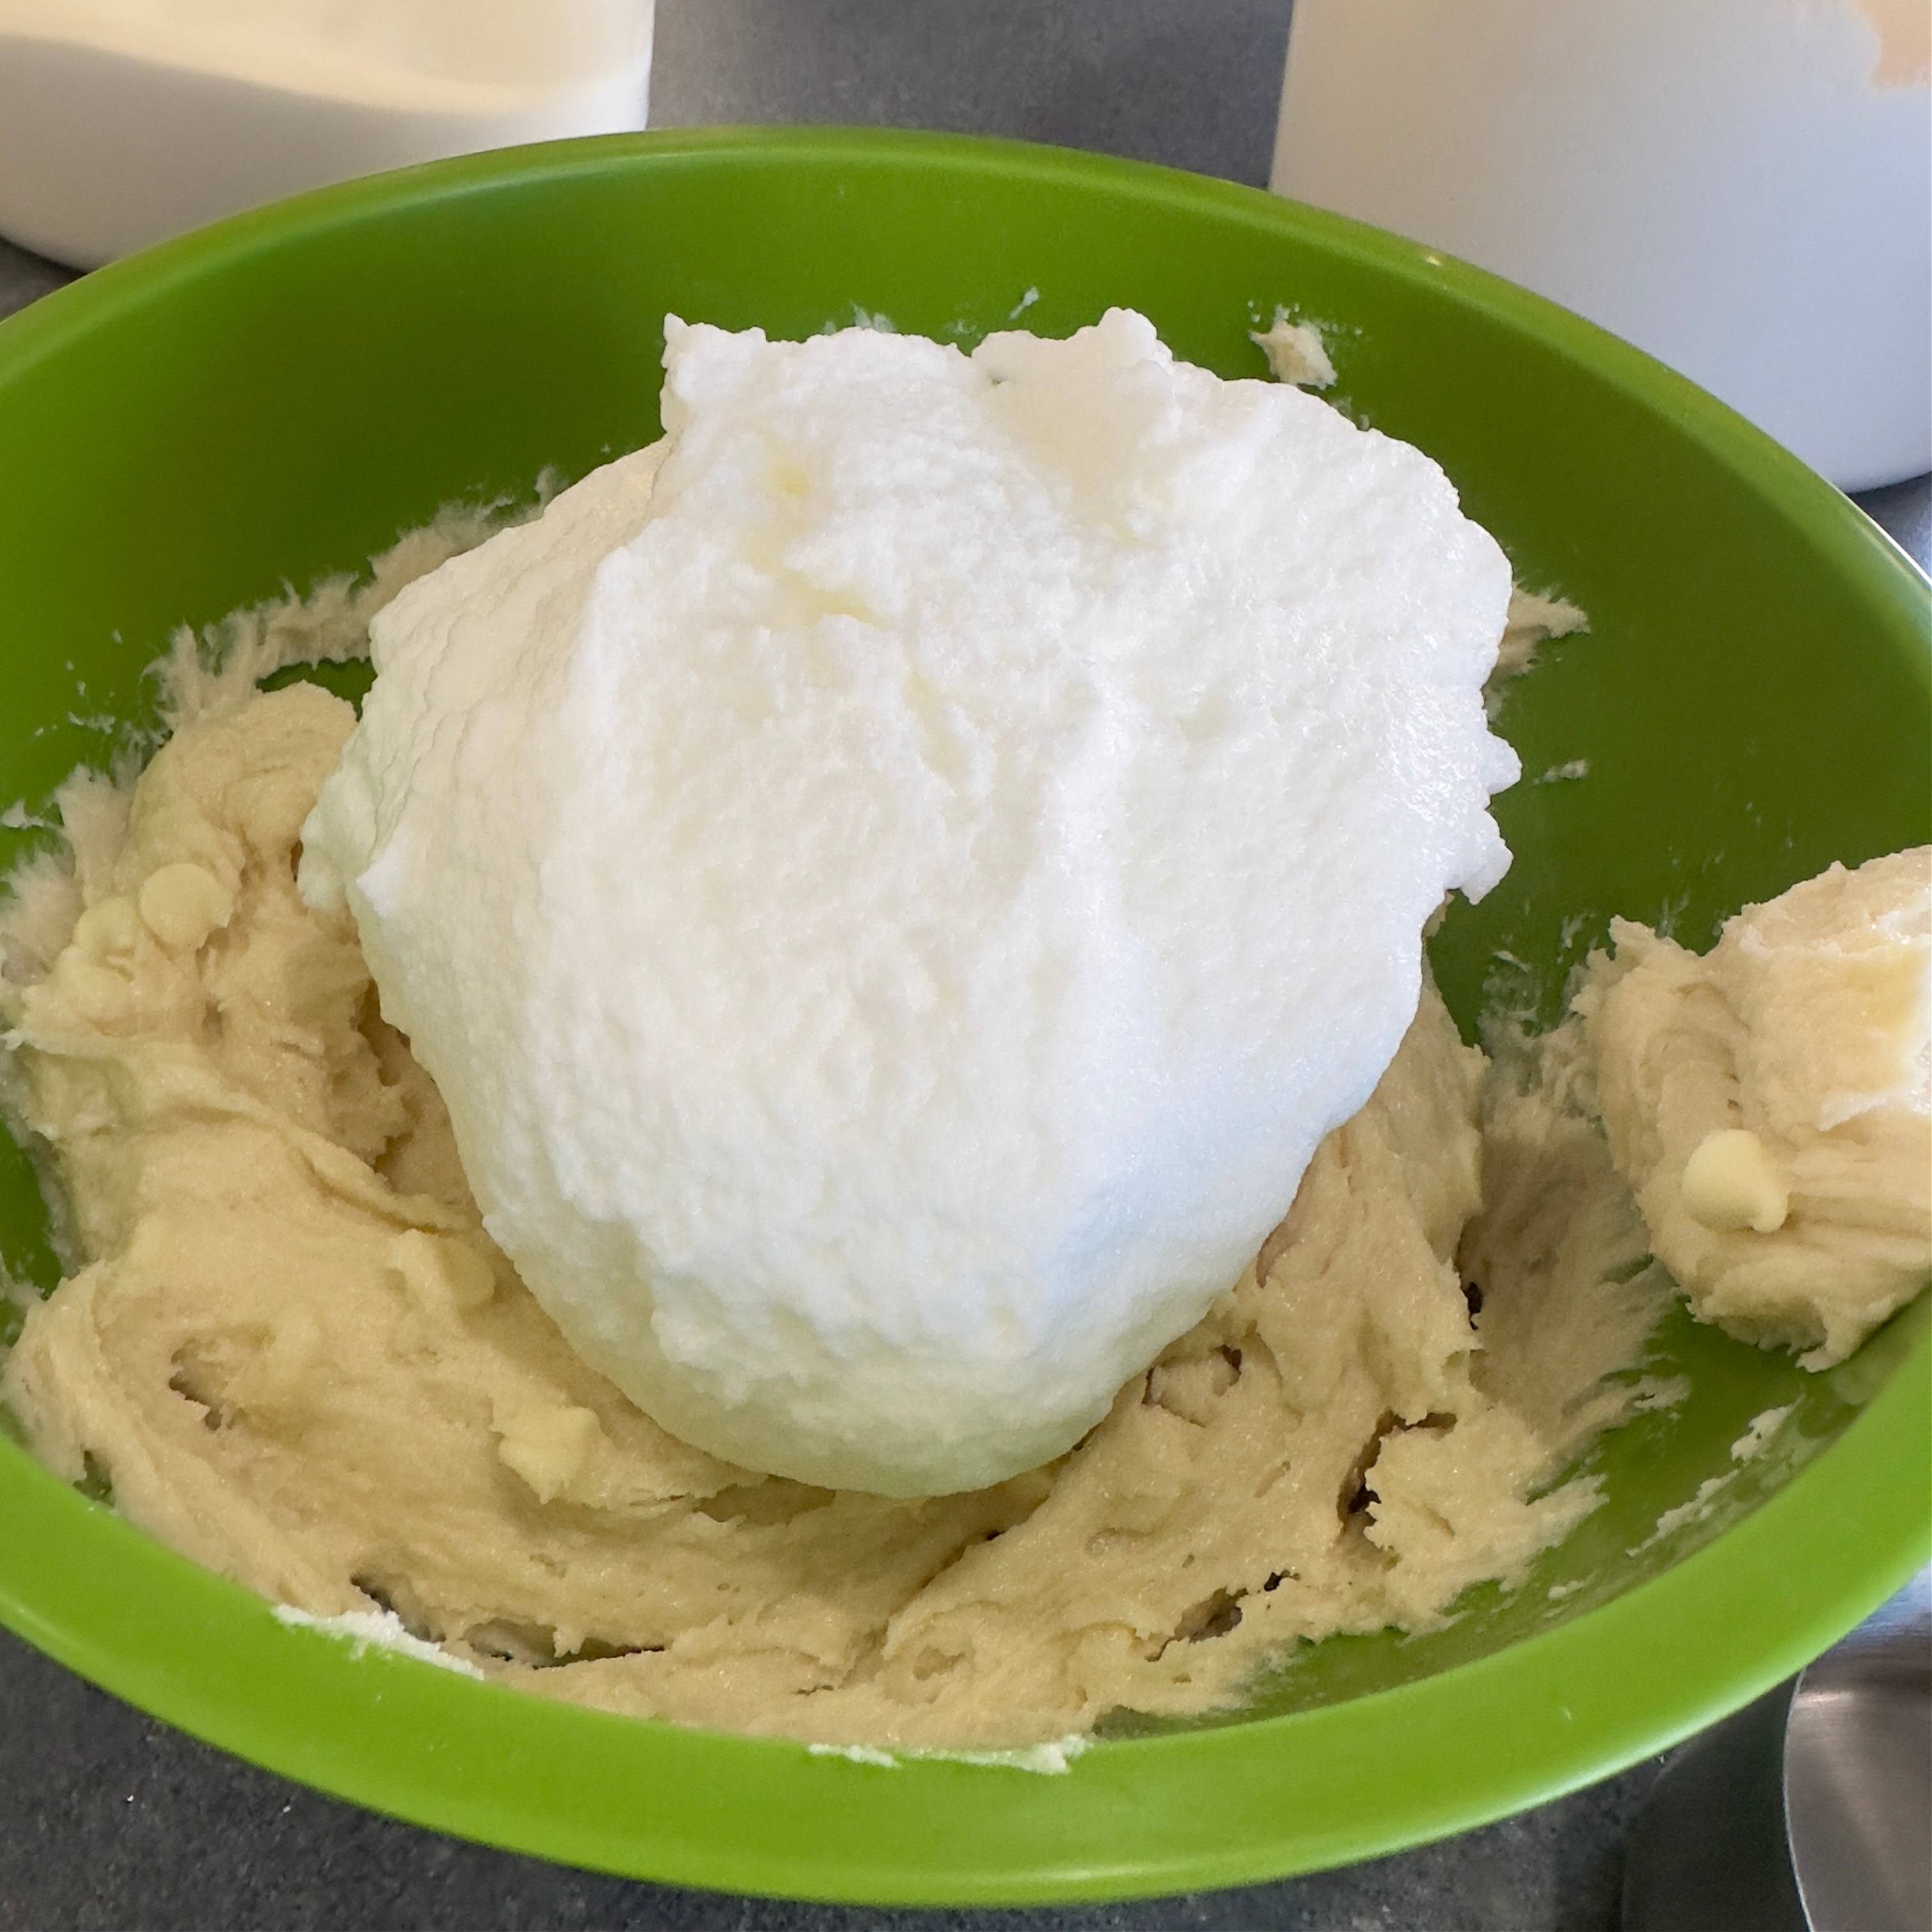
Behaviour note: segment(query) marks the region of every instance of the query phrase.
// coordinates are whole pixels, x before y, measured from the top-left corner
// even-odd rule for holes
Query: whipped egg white
[[[302,894],[319,910],[352,913],[384,1009],[440,1087],[487,1228],[576,1350],[676,1436],[740,1464],[812,1483],[907,1496],[973,1489],[1040,1465],[1097,1422],[1124,1381],[1198,1320],[1284,1214],[1316,1142],[1365,1102],[1418,1010],[1421,927],[1448,890],[1480,894],[1508,862],[1486,805],[1517,770],[1481,705],[1510,596],[1510,568],[1431,460],[1290,387],[1220,379],[1172,358],[1144,318],[1119,310],[1064,341],[998,334],[973,352],[859,329],[790,344],[668,320],[662,442],[597,470],[546,509],[410,586],[374,623],[374,688],[303,832]]]

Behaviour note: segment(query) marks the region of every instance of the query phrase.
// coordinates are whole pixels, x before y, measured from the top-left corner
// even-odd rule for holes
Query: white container
[[[641,128],[646,120],[654,0],[0,0],[0,235],[60,260],[88,267],[209,220],[294,192],[389,167],[520,142]]]
[[[1932,20],[1925,0],[1296,0],[1271,186],[1277,191],[1390,228],[1528,286],[1634,342],[1717,394],[1844,488],[1869,488],[1932,469]]]

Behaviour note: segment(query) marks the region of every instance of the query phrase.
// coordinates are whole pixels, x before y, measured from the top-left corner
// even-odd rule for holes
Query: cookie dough
[[[423,532],[380,565],[376,585],[238,620],[212,672],[184,644],[170,672],[173,734],[130,790],[82,775],[61,796],[69,850],[17,875],[0,917],[0,1073],[9,1118],[50,1163],[73,1272],[26,1319],[0,1391],[38,1456],[167,1544],[308,1619],[352,1632],[398,1632],[484,1676],[586,1705],[840,1746],[1011,1749],[1080,1732],[1117,1710],[1183,1716],[1228,1706],[1300,1640],[1441,1622],[1473,1582],[1511,1582],[1596,1504],[1571,1466],[1596,1433],[1677,1391],[1634,1372],[1672,1286],[1648,1253],[1675,1256],[1701,1312],[1829,1360],[1924,1278],[1924,1072],[1894,1054],[1924,938],[1924,853],[1821,880],[1737,921],[1708,962],[1630,925],[1589,972],[1577,1018],[1484,1066],[1430,992],[1369,1104],[1320,1144],[1287,1218],[1201,1322],[1120,1390],[1105,1418],[1067,1455],[990,1489],[929,1501],[824,1490],[739,1468],[669,1436],[574,1354],[483,1232],[436,1089],[377,1008],[347,920],[312,911],[296,891],[298,830],[354,722],[350,708],[309,684],[262,694],[256,681],[288,659],[353,653],[374,604],[481,531]],[[1811,1059],[1758,1033],[1805,1028],[1843,966],[1880,1025]],[[1761,1152],[1741,1160],[1724,1142],[1684,1181],[1713,1133],[1755,1136]],[[1771,1018],[1752,989],[1802,983],[1796,1008]],[[1796,1250],[1769,1274],[1728,1264]]]
[[[1922,848],[1826,872],[1730,920],[1713,950],[1702,958],[1637,924],[1613,922],[1614,956],[1598,956],[1574,1001],[1598,1070],[1598,1102],[1618,1172],[1637,1195],[1660,1259],[1683,1287],[1696,1313],[1748,1339],[1804,1351],[1803,1364],[1819,1370],[1841,1361],[1879,1323],[1924,1286],[1932,1263],[1932,848]]]
[[[1472,1581],[1511,1577],[1594,1504],[1590,1481],[1556,1481],[1586,1437],[1642,1396],[1624,1377],[1664,1292],[1641,1274],[1642,1225],[1613,1186],[1551,1278],[1540,1227],[1519,1263],[1506,1230],[1490,1238],[1479,1330],[1454,1258],[1482,1191],[1481,1054],[1462,1045],[1432,990],[1369,1105],[1321,1144],[1287,1220],[1200,1324],[1126,1384],[1101,1423],[1067,1456],[992,1488],[934,1501],[832,1491],[746,1472],[676,1442],[578,1359],[481,1230],[436,1092],[376,1007],[350,926],[305,907],[295,889],[297,830],[354,721],[349,707],[309,684],[259,695],[233,681],[197,694],[131,794],[82,780],[63,800],[73,854],[22,880],[6,920],[9,1103],[51,1155],[73,1214],[74,1275],[28,1316],[3,1387],[36,1452],[64,1476],[106,1484],[124,1516],[188,1555],[316,1618],[386,1611],[490,1676],[606,1708],[841,1744],[1007,1748],[1064,1736],[1118,1708],[1181,1715],[1226,1704],[1295,1640],[1438,1622]],[[1601,1138],[1573,1121],[1568,1142],[1527,1150],[1528,1211],[1580,1158],[1586,1195],[1608,1174]]]

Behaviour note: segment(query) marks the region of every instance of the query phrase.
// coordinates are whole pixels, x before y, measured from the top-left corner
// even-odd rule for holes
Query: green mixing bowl
[[[1438,974],[1465,1026],[1498,989],[1553,1012],[1565,970],[1622,911],[1706,944],[1723,915],[1815,872],[1932,836],[1932,707],[1924,580],[1850,503],[1724,408],[1638,353],[1528,294],[1384,235],[1234,187],[1112,160],[962,139],[808,130],[632,137],[478,157],[346,186],[239,218],[94,275],[0,326],[0,801],[34,801],[149,714],[142,673],[171,631],[356,565],[454,497],[527,494],[546,465],[572,476],[654,436],[663,314],[800,335],[866,314],[962,342],[1010,321],[1064,333],[1118,303],[1145,310],[1178,354],[1232,376],[1264,373],[1247,331],[1282,303],[1327,326],[1345,408],[1438,458],[1528,584],[1574,599],[1594,621],[1511,688],[1500,721],[1532,776],[1499,802],[1515,868],[1479,909],[1459,908],[1435,944]],[[1471,1826],[1612,1772],[1711,1721],[1787,1675],[1865,1615],[1926,1558],[1932,1511],[1931,1384],[1923,1297],[1847,1364],[1821,1377],[1677,1318],[1662,1340],[1694,1393],[1599,1445],[1608,1501],[1510,1597],[1486,1589],[1443,1632],[1330,1641],[1284,1672],[1248,1718],[1102,1742],[1059,1777],[934,1760],[889,1767],[559,1706],[278,1624],[264,1604],[169,1554],[0,1442],[0,1618],[54,1656],[145,1709],[290,1776],[424,1824],[558,1859],[668,1881],[852,1900],[1026,1901],[1222,1886],[1349,1861]],[[14,1276],[52,1281],[43,1209],[24,1156],[0,1148],[0,1257]],[[1710,1513],[1648,1543],[1658,1517],[1733,1467],[1729,1447],[1760,1411],[1790,1402],[1794,1414]],[[1533,776],[1582,758],[1586,780],[1538,784]],[[0,866],[32,840],[0,832]]]

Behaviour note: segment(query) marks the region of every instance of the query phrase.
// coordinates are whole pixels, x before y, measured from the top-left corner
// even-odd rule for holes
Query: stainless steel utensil
[[[1624,1932],[1924,1932],[1932,1927],[1932,1568],[1793,1680],[1678,1750],[1660,1774],[1633,1834],[1622,1903]]]

